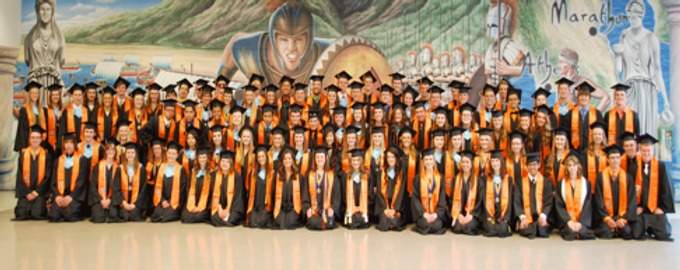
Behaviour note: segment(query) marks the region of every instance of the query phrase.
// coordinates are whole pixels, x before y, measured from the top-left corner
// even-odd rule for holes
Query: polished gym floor
[[[372,228],[359,231],[351,231],[341,228],[326,232],[312,232],[303,228],[292,231],[279,231],[239,228],[214,228],[208,225],[183,225],[178,222],[167,224],[135,223],[94,225],[88,222],[54,224],[36,221],[12,222],[14,203],[13,192],[1,191],[0,196],[0,269],[271,269],[514,269],[649,269],[680,269],[680,215],[671,215],[671,222],[675,230],[675,242],[603,240],[565,242],[555,233],[548,239],[528,240],[518,236],[503,239],[454,235],[450,232],[441,236],[422,236],[410,231],[383,233]]]

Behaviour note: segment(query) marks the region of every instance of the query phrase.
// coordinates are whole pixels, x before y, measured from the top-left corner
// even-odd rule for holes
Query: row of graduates
[[[202,146],[196,153],[193,169],[188,171],[177,161],[182,147],[174,141],[167,144],[165,159],[159,167],[145,168],[139,163],[136,143],[126,143],[123,157],[118,157],[118,141],[112,138],[105,142],[105,158],[94,164],[75,150],[75,133],[65,137],[63,154],[52,162],[47,151],[41,147],[43,129],[36,124],[31,130],[30,146],[21,152],[17,182],[17,205],[15,212],[17,220],[46,218],[46,205],[50,205],[49,218],[53,222],[81,220],[83,209],[90,209],[92,222],[144,221],[147,214],[155,222],[183,221],[188,223],[209,222],[216,226],[234,226],[243,223],[250,227],[296,228],[305,224],[311,229],[324,230],[343,224],[350,228],[367,228],[374,222],[379,230],[401,230],[411,221],[415,223],[413,230],[424,234],[444,232],[449,224],[454,233],[476,234],[482,232],[487,236],[509,236],[513,230],[527,237],[547,237],[552,228],[557,228],[565,239],[592,239],[591,227],[598,237],[644,238],[647,234],[661,240],[670,240],[670,229],[665,214],[674,212],[669,185],[663,163],[655,162],[650,153],[656,140],[647,134],[639,139],[644,147],[639,161],[651,162],[651,171],[646,167],[643,178],[634,180],[619,166],[624,149],[616,145],[605,148],[609,166],[598,175],[594,186],[584,177],[579,155],[572,151],[562,162],[567,171],[566,176],[554,185],[539,172],[540,153],[527,154],[528,173],[514,181],[505,164],[501,150],[490,151],[488,173],[475,174],[476,155],[470,151],[462,151],[458,174],[449,182],[437,167],[438,151],[431,147],[421,152],[422,163],[412,183],[403,180],[409,173],[401,169],[406,155],[400,148],[393,146],[385,149],[381,167],[375,171],[363,158],[375,154],[374,145],[367,150],[357,148],[350,151],[350,170],[332,170],[330,159],[332,149],[322,146],[315,147],[311,169],[305,173],[301,172],[297,161],[300,151],[288,146],[276,153],[277,158],[270,162],[270,146],[257,146],[254,151],[256,163],[252,169],[237,163],[236,153],[226,150],[219,152],[217,169],[210,169],[211,149]],[[374,132],[376,142],[383,140],[381,132]]]

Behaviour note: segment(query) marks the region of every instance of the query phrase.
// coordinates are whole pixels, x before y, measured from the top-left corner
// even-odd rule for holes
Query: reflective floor
[[[421,236],[410,231],[383,233],[376,230],[350,231],[342,228],[327,232],[314,232],[303,229],[292,231],[277,231],[240,228],[214,228],[208,225],[184,225],[179,223],[163,224],[140,223],[94,225],[89,222],[66,224],[50,224],[46,222],[10,222],[13,213],[6,197],[14,194],[0,191],[0,269],[242,269],[246,268],[269,269],[448,269],[580,269],[597,267],[603,269],[677,269],[680,262],[680,237],[675,233],[676,242],[601,240],[582,242],[565,242],[557,235],[541,240],[529,240],[516,236],[506,239],[460,236],[449,233],[442,236]],[[676,230],[680,230],[680,217],[673,215],[671,221]]]

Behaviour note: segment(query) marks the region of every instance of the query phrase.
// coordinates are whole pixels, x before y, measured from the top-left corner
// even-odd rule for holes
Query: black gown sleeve
[[[593,212],[593,202],[592,189],[591,185],[589,181],[585,181],[587,187],[586,198],[582,207],[581,212],[579,219],[579,222],[584,226],[589,228],[592,226]]]
[[[138,133],[138,137],[139,141],[143,144],[147,144],[151,142],[151,140],[157,135],[158,118],[150,118],[146,124],[141,129],[137,131]]]
[[[29,132],[28,119],[26,108],[22,107],[19,112],[19,115],[17,128],[14,147],[14,152],[18,152],[27,147],[28,143],[28,136]]]
[[[416,174],[413,183],[412,188],[411,203],[413,214],[412,216],[414,220],[416,220],[421,217],[422,217],[425,212],[424,208],[420,199],[420,181],[417,180],[420,179],[419,174]]]
[[[445,180],[443,176],[442,175],[440,182],[439,194],[439,198],[435,211],[439,220],[445,217],[447,210],[446,198],[445,187]],[[509,213],[512,211],[508,211]]]
[[[546,218],[549,218],[552,211],[554,211],[554,195],[553,193],[554,189],[552,185],[552,182],[545,178],[544,177],[543,196],[543,203],[542,214],[546,215]]]
[[[659,192],[658,207],[664,211],[664,213],[675,213],[673,194],[674,190],[671,187],[671,183],[669,179],[667,170],[665,164],[661,161],[658,162],[659,168],[659,180],[658,178]]]
[[[98,172],[98,166],[95,166],[91,173],[89,188],[89,196],[87,196],[88,200],[87,205],[92,206],[101,201],[102,199],[98,192],[98,182],[99,184],[98,177],[99,177]],[[107,176],[102,176],[105,177]]]
[[[627,205],[626,214],[623,218],[624,218],[629,221],[631,220],[635,220],[637,218],[636,209],[637,206],[635,202],[636,202],[636,192],[634,179],[628,174],[627,175]],[[621,172],[626,172],[621,169]]]
[[[342,174],[341,175],[334,177],[332,194],[331,195],[331,206],[333,210],[336,217],[341,216],[340,210],[340,206],[342,199],[341,191],[339,189],[339,183],[340,181],[344,181],[344,178]]]
[[[85,202],[85,199],[87,195],[87,180],[89,169],[89,162],[87,162],[85,157],[80,156],[79,172],[76,181],[76,188],[69,194],[73,199],[81,202]]]
[[[484,206],[485,186],[485,178],[481,177],[479,177],[475,180],[478,181],[477,190],[474,192],[477,192],[477,196],[476,198],[475,205],[471,214],[479,219],[483,219],[485,212]]]
[[[20,151],[18,159],[18,165],[16,174],[15,193],[15,198],[22,198],[29,194],[31,192],[30,189],[25,183],[23,179],[23,163],[24,151]],[[25,165],[30,167],[30,164]]]
[[[123,201],[124,199],[124,195],[122,194],[121,181],[121,176],[120,176],[123,171],[121,170],[121,166],[116,166],[114,172],[115,176],[113,178],[111,186],[112,193],[111,198],[111,204],[116,206],[120,205]],[[140,186],[140,191],[141,189],[141,184]]]

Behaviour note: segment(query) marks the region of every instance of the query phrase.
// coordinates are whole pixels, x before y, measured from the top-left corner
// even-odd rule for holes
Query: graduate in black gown
[[[343,224],[350,229],[364,229],[370,227],[369,216],[371,216],[373,210],[369,210],[372,205],[370,202],[374,200],[373,191],[373,180],[369,171],[364,165],[364,158],[365,154],[363,149],[351,149],[351,153],[350,168],[345,179],[346,185],[345,195],[346,209],[344,215]]]
[[[590,183],[583,175],[583,170],[579,158],[578,153],[570,152],[562,165],[566,167],[565,178],[558,181],[555,191],[555,210],[558,216],[557,225],[560,231],[560,235],[564,240],[571,241],[575,239],[586,240],[595,239],[594,235],[589,231],[592,223],[592,193]]]
[[[220,153],[218,168],[212,174],[213,183],[211,209],[211,225],[218,227],[226,226],[231,227],[238,226],[243,222],[245,215],[245,199],[243,194],[245,190],[242,177],[234,170],[233,165],[235,154],[231,151],[225,150]]]
[[[186,187],[187,179],[186,172],[178,162],[176,162],[181,146],[177,142],[173,141],[167,144],[166,156],[166,160],[159,168],[155,181],[153,197],[153,203],[154,209],[151,216],[151,222],[170,222],[179,220],[183,208],[186,201]]]
[[[375,227],[381,231],[390,231],[388,230],[400,231],[404,229],[406,222],[404,213],[410,209],[406,203],[407,192],[406,187],[407,182],[403,177],[400,160],[404,153],[395,144],[386,150],[383,155],[383,159],[384,168],[373,173],[373,177],[376,181],[377,194],[375,198],[375,214],[378,218],[378,223]]]
[[[24,87],[24,91],[26,91],[28,96],[28,100],[19,110],[19,114],[14,147],[14,151],[17,152],[21,151],[29,146],[29,133],[33,125],[38,125],[45,130],[46,126],[46,110],[40,106],[40,94],[43,86],[35,81],[31,81]],[[42,135],[44,139],[47,136]]]
[[[88,122],[90,113],[87,107],[83,105],[83,87],[76,82],[68,91],[71,97],[72,104],[68,105],[62,110],[58,128],[57,139],[57,151],[60,151],[63,144],[64,136],[69,133],[73,133],[77,145],[82,139],[82,123]]]
[[[434,148],[424,149],[422,156],[422,166],[419,173],[415,178],[413,184],[411,200],[412,215],[415,221],[415,225],[412,230],[421,234],[443,234],[446,230],[444,223],[446,209],[445,188],[443,176],[438,172],[434,158]]]
[[[144,143],[149,142],[154,138],[162,139],[164,142],[177,141],[179,129],[176,121],[175,120],[176,101],[172,99],[167,99],[163,101],[164,107],[163,114],[157,117],[152,118],[138,131],[139,137]]]
[[[275,172],[274,187],[273,221],[271,227],[275,229],[294,229],[304,225],[302,206],[302,201],[303,195],[307,190],[307,182],[303,175],[299,173],[299,168],[293,163],[293,152],[290,148],[286,148],[281,152],[279,164]],[[261,154],[258,146],[258,162]],[[312,170],[316,172],[316,165],[313,165]]]
[[[638,200],[636,211],[638,221],[633,228],[633,234],[636,239],[643,239],[650,237],[657,240],[668,241],[672,241],[671,235],[672,229],[667,216],[668,213],[675,213],[673,193],[665,163],[658,160],[654,157],[654,145],[658,142],[655,138],[648,134],[644,134],[637,139],[640,146],[640,160],[636,171],[635,182]]]
[[[255,149],[254,153],[255,157],[255,163],[254,168],[247,172],[250,176],[249,185],[246,190],[249,194],[247,201],[246,219],[245,226],[253,228],[265,228],[269,227],[272,220],[272,214],[274,197],[273,187],[275,179],[275,173],[273,168],[268,159],[268,145],[258,145]]]
[[[614,144],[604,149],[607,155],[608,165],[597,177],[594,198],[593,230],[596,236],[603,239],[608,239],[620,237],[626,240],[632,239],[632,226],[636,221],[636,217],[635,212],[636,206],[634,202],[636,199],[635,186],[631,176],[626,173],[620,166],[621,160],[624,150],[616,144]]]
[[[306,227],[311,230],[329,230],[337,227],[337,220],[342,214],[340,211],[341,198],[340,182],[344,180],[341,173],[339,174],[329,169],[327,155],[320,153],[314,154],[314,168],[307,173],[307,186],[303,191],[303,196],[302,209],[306,216]],[[294,160],[293,156],[294,150],[284,150],[285,155],[280,156],[280,160],[285,163],[290,159]],[[290,154],[285,152],[291,152]]]
[[[138,222],[147,220],[144,213],[151,197],[146,194],[147,184],[147,171],[138,159],[138,147],[134,142],[129,142],[123,145],[124,149],[122,154],[119,172],[115,178],[114,189],[114,193],[119,193],[122,199],[119,210],[119,222],[133,221]]]
[[[491,150],[490,167],[486,175],[482,178],[485,183],[484,200],[485,212],[483,225],[484,229],[484,236],[491,237],[499,237],[504,238],[512,235],[511,229],[512,207],[513,202],[512,198],[513,194],[513,181],[512,176],[508,175],[502,166],[503,159],[502,150]]]
[[[76,133],[68,133],[63,136],[63,152],[61,156],[54,161],[53,166],[58,169],[52,170],[51,190],[52,196],[52,204],[50,209],[49,218],[51,222],[61,222],[65,221],[69,222],[80,221],[81,217],[82,206],[85,201],[87,191],[86,187],[88,167],[86,160],[75,152],[76,140]]]
[[[181,215],[181,223],[207,223],[210,219],[210,209],[209,204],[211,200],[211,186],[212,182],[209,159],[211,155],[209,147],[204,146],[196,150],[195,162],[190,163],[194,166],[191,171],[186,204]]]
[[[549,219],[553,206],[554,199],[552,182],[543,176],[539,171],[541,155],[539,151],[527,154],[527,161],[528,175],[517,182],[515,189],[514,200],[514,212],[518,221],[516,229],[519,234],[530,239],[537,237],[544,238],[549,237],[550,229]]]
[[[115,188],[115,179],[120,172],[120,166],[118,166],[117,148],[118,142],[115,138],[109,138],[106,142],[105,150],[102,153],[104,158],[95,165],[92,170],[90,180],[88,200],[88,205],[91,209],[91,220],[93,223],[118,222],[119,212],[119,206],[123,200],[121,192],[113,192]]]
[[[15,215],[15,220],[27,220],[32,219],[39,220],[43,220],[47,219],[47,215],[46,202],[49,198],[50,192],[50,176],[52,172],[52,161],[48,150],[41,147],[42,135],[46,132],[40,125],[36,124],[31,127],[28,133],[28,146],[19,152],[16,182],[15,196],[17,199],[17,204],[14,211]]]
[[[484,200],[484,184],[483,179],[474,174],[472,165],[475,155],[474,151],[466,150],[461,153],[460,170],[456,176],[452,185],[450,206],[451,212],[451,228],[454,234],[478,235],[481,222],[483,220],[484,208],[483,204]]]

